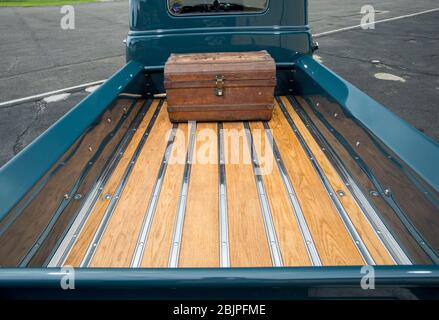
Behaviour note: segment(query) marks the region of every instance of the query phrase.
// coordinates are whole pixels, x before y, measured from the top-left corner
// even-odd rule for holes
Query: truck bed
[[[277,97],[273,117],[269,122],[190,123],[172,124],[168,119],[165,99],[139,100],[134,104],[140,110],[136,127],[129,130],[113,164],[106,172],[106,182],[100,185],[96,201],[86,202],[48,265],[66,265],[88,267],[182,267],[237,267],[362,265],[370,263],[382,265],[396,264],[353,195],[311,133],[309,128],[293,107],[301,97]],[[237,138],[239,146],[227,142]]]

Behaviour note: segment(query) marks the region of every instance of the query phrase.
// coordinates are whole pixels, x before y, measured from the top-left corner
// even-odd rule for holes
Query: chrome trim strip
[[[320,147],[326,151],[328,158],[334,166],[339,174],[345,185],[348,188],[374,230],[375,233],[379,238],[396,264],[405,265],[413,265],[410,259],[406,254],[381,219],[372,204],[367,199],[353,178],[343,164],[333,149],[322,135],[306,113],[300,106],[297,100],[293,97],[288,97],[290,101],[296,106],[297,113],[305,124],[309,125],[310,130]]]
[[[230,267],[230,260],[228,226],[228,219],[227,196],[226,177],[226,173],[224,153],[224,145],[223,124],[218,122],[218,162],[219,160],[218,169],[219,178],[218,193],[218,205],[220,233],[219,232],[220,238],[220,267],[225,268]]]
[[[287,193],[289,198],[290,204],[293,209],[293,213],[296,219],[309,256],[313,266],[323,266],[319,256],[318,251],[316,247],[299,202],[293,186],[290,179],[289,175],[286,169],[279,150],[275,141],[268,123],[264,121],[265,132],[269,139],[275,159]]]
[[[148,206],[137,242],[137,245],[132,259],[131,266],[132,268],[136,268],[140,267],[143,256],[146,243],[147,242],[154,215],[160,194],[167,167],[167,166],[172,149],[176,134],[178,126],[178,124],[174,124],[169,137],[165,151],[157,177]]]
[[[173,240],[172,240],[168,264],[168,268],[177,268],[178,266],[181,244],[184,222],[185,213],[188,193],[190,176],[195,141],[196,133],[196,122],[190,122],[191,127],[190,130],[189,140],[184,171],[176,215],[176,219],[174,227],[173,236]]]
[[[278,96],[276,99],[286,119],[309,158],[315,170],[323,184],[346,228],[354,243],[365,261],[369,265],[375,265],[375,262],[352,222],[350,218],[337,196],[325,174],[303,137],[288,112],[285,106]]]
[[[140,154],[145,143],[163,105],[164,101],[165,100],[161,100],[156,109],[143,135],[141,140],[138,145],[127,167],[121,180],[116,188],[114,195],[112,196],[109,204],[107,207],[103,217],[99,226],[95,233],[93,238],[81,263],[79,267],[88,267],[94,255],[96,249],[106,229],[108,223],[112,215],[120,197],[137,159]]]
[[[62,265],[73,247],[77,238],[88,220],[90,214],[102,192],[105,186],[122,157],[124,152],[147,111],[152,104],[152,100],[145,101],[145,102],[128,129],[127,132],[121,141],[116,151],[114,156],[109,164],[90,192],[79,212],[59,246],[55,246],[56,251],[53,255],[49,256],[50,261],[46,262],[48,267],[58,267]]]
[[[251,158],[252,166],[259,198],[263,217],[266,234],[269,245],[272,262],[274,266],[279,267],[283,267],[283,260],[276,233],[271,211],[269,202],[266,193],[262,177],[260,173],[260,167],[257,153],[253,142],[253,138],[250,127],[248,122],[244,122],[244,126],[250,154]]]

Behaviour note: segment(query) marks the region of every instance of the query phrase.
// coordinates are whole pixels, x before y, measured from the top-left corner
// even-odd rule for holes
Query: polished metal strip
[[[143,104],[142,108],[131,123],[125,135],[119,144],[113,158],[91,190],[79,212],[59,246],[55,246],[56,250],[52,256],[49,256],[50,260],[46,263],[48,267],[58,267],[62,265],[70,252],[84,226],[88,220],[90,214],[110,177],[117,166],[134,134],[152,103],[152,100],[148,100]]]
[[[157,177],[148,206],[137,242],[137,245],[131,263],[131,267],[136,268],[140,267],[141,261],[142,261],[145,247],[148,238],[154,215],[160,194],[161,189],[164,179],[169,159],[175,138],[178,126],[178,124],[174,124],[169,137],[165,151]]]
[[[176,215],[176,221],[174,226],[173,237],[170,252],[168,264],[168,268],[177,268],[178,266],[181,244],[183,229],[186,206],[189,186],[190,175],[193,156],[194,147],[196,135],[196,122],[190,122],[190,128],[189,143],[187,152],[185,165],[181,188],[180,192],[178,205]]]
[[[319,256],[318,251],[316,247],[302,210],[295,191],[290,179],[289,175],[286,169],[279,150],[275,141],[268,123],[264,121],[265,132],[270,142],[275,159],[287,193],[297,222],[309,256],[313,266],[323,266]]]
[[[79,188],[100,155],[114,135],[121,127],[125,121],[129,113],[133,110],[135,103],[132,102],[128,113],[123,114],[123,115],[113,129],[105,136],[96,152],[93,155],[82,170],[81,173],[68,193],[63,199],[45,227],[35,241],[33,245],[19,263],[19,267],[26,267],[43,244],[64,211],[74,198]],[[70,227],[67,225],[66,229]]]
[[[349,217],[343,206],[339,200],[324,172],[295,124],[292,118],[289,114],[285,106],[279,97],[277,97],[277,101],[289,124],[304,150],[307,154],[314,168],[327,192],[343,222],[349,234],[364,260],[369,265],[375,265],[374,260]]]
[[[373,206],[367,199],[349,172],[342,163],[339,157],[323,136],[303,109],[299,107],[300,105],[298,101],[293,97],[288,97],[290,101],[295,105],[297,113],[302,120],[308,127],[319,145],[325,152],[339,174],[345,185],[350,191],[359,206],[376,234],[383,244],[396,264],[411,265],[412,263],[410,259],[398,243],[381,219]]]
[[[252,166],[259,198],[263,217],[266,234],[269,245],[272,262],[274,266],[279,267],[283,267],[283,261],[281,252],[274,225],[271,211],[270,206],[263,181],[260,171],[260,167],[257,153],[253,142],[253,138],[250,127],[248,122],[244,122],[245,132],[249,148],[251,158]]]
[[[92,240],[80,265],[80,267],[88,267],[94,255],[96,249],[105,231],[109,221],[114,212],[115,208],[131,173],[137,160],[150,133],[153,127],[165,100],[161,100],[156,109],[135,151],[123,175],[121,180],[116,188],[114,195],[111,197],[109,205],[107,207],[103,217],[97,230],[94,235]]]
[[[218,127],[218,157],[219,163],[218,167],[219,175],[219,187],[218,201],[220,234],[219,232],[220,240],[220,266],[224,268],[230,267],[230,256],[228,228],[228,217],[227,198],[226,175],[225,160],[224,149],[224,145],[223,124],[219,122]]]

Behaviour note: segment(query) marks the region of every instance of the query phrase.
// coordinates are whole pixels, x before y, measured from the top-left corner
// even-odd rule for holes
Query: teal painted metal
[[[296,61],[296,72],[297,86],[301,94],[322,94],[330,97],[338,103],[350,114],[368,129],[437,191],[439,191],[439,172],[437,162],[439,158],[439,144],[416,129],[380,104],[360,90],[333,72],[310,57],[304,56]]]
[[[169,13],[167,7],[167,1],[157,0],[130,0],[130,31],[127,38],[127,61],[134,60],[140,62],[146,66],[163,66],[165,62],[171,53],[241,51],[268,50],[278,63],[289,63],[301,55],[311,53],[311,35],[307,22],[307,0],[270,1],[268,10],[262,13],[250,14],[235,14],[192,16],[174,16]]]
[[[210,269],[75,269],[75,290],[62,290],[60,283],[64,276],[72,274],[70,270],[56,268],[42,269],[0,269],[0,298],[77,299],[186,299],[273,299],[334,298],[342,296],[353,298],[360,297],[364,299],[369,292],[373,298],[379,298],[380,291],[388,295],[383,298],[398,298],[398,296],[388,296],[402,292],[394,289],[405,289],[403,299],[409,292],[420,298],[434,297],[439,289],[439,266],[403,266],[393,267],[375,266],[374,270],[375,280],[375,289],[367,291],[361,288],[362,278],[371,271],[357,267],[248,268]]]
[[[47,171],[106,109],[115,98],[133,81],[137,82],[142,81],[137,77],[143,72],[143,66],[136,62],[131,62],[127,64],[92,94],[87,97],[23,150],[4,166],[0,170],[0,221],[7,213],[33,186]]]

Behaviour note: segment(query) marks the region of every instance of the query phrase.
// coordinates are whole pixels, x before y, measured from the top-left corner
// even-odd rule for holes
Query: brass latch
[[[222,75],[217,75],[216,78],[216,86],[215,90],[216,96],[224,96],[224,83],[225,77]]]

